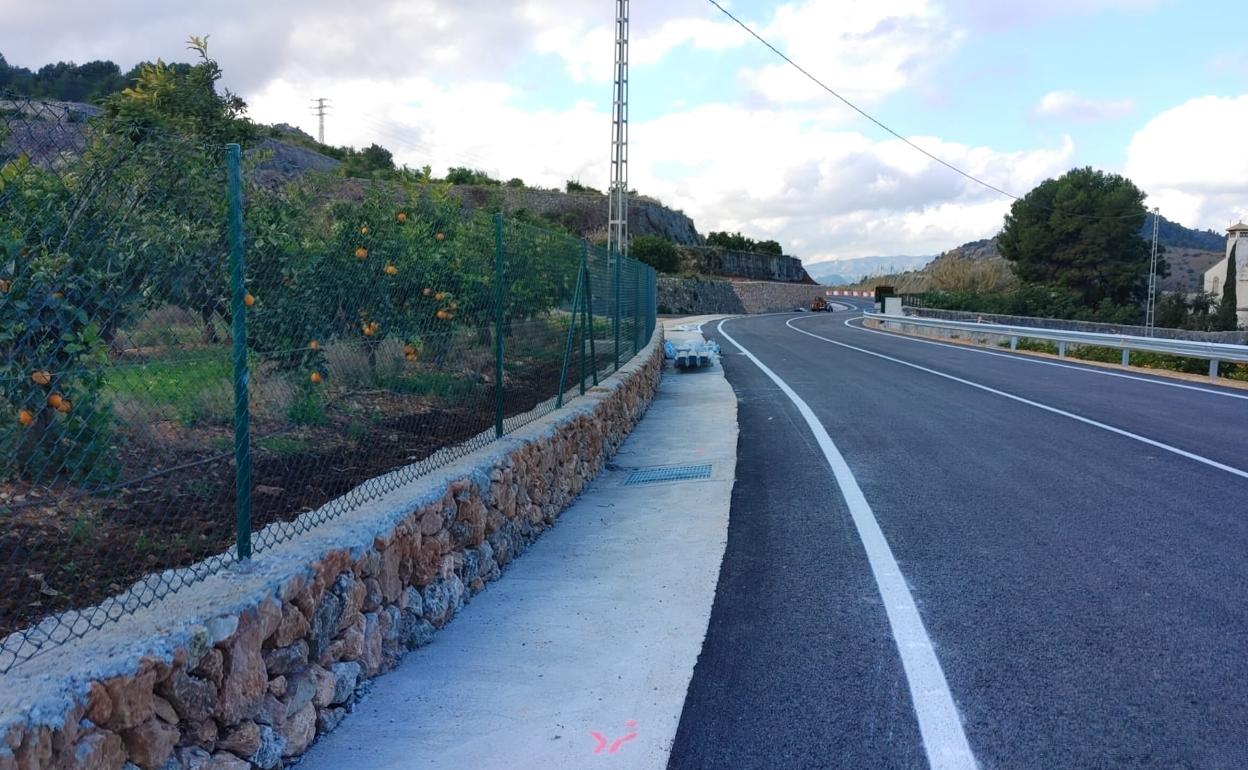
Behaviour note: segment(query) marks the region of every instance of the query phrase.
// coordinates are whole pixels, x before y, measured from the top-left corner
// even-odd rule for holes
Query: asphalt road
[[[1244,391],[1186,388],[1112,376],[1091,367],[1060,367],[846,327],[849,313],[764,316],[727,321],[723,328],[803,398],[843,455],[894,555],[931,641],[975,760],[981,768],[1248,768],[1248,479],[1233,472],[1248,470],[1248,400]],[[811,429],[779,387],[711,326],[723,349],[726,373],[739,398],[740,448],[727,545],[708,633],[688,694],[670,761],[670,768],[921,768],[930,765],[901,659],[863,543]],[[785,325],[792,326],[860,350],[808,336]]]

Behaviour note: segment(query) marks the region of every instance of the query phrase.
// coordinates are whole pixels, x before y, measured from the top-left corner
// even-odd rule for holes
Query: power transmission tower
[[[321,144],[325,144],[325,117],[328,111],[327,110],[329,99],[321,97],[312,100],[313,105],[313,112],[318,116],[318,140]]]
[[[609,211],[607,253],[626,255],[628,250],[628,48],[629,0],[616,0],[616,26],[612,140],[611,177],[608,199]]]
[[[1158,252],[1159,208],[1153,208],[1153,225],[1151,255],[1145,327],[1147,335],[1152,336],[1155,324],[1156,308],[1157,274]]]

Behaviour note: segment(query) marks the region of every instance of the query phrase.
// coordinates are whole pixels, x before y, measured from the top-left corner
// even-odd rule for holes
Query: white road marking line
[[[908,335],[867,328],[859,324],[852,324],[853,320],[862,320],[861,317],[846,319],[843,323],[846,327],[860,331],[889,336],[893,338],[951,348],[1028,363],[1044,365],[1087,373],[1137,381],[1157,385],[1201,392],[1211,395],[1248,400],[1248,395],[1158,379],[1102,370],[1095,367],[1081,366],[1045,360],[1025,355],[1013,355],[944,342],[920,338]]]
[[[825,456],[848,508],[868,558],[904,669],[929,765],[932,770],[975,770],[977,764],[965,735],[958,712],[941,667],[909,589],[871,508],[845,460],[812,410],[784,381],[723,329],[723,320],[716,329],[781,389],[802,415]]]
[[[842,347],[915,369],[987,392],[1089,425],[1195,461],[1242,478],[1248,479],[1248,471],[1233,467],[1153,439],[1067,411],[917,364],[818,335],[795,326],[789,320],[787,327],[802,334]]]

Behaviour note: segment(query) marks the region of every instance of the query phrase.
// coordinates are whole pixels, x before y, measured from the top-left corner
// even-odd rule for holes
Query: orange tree
[[[324,201],[327,191],[323,186],[308,185],[279,192],[254,191],[248,205],[248,291],[257,299],[249,318],[249,346],[275,361],[324,373],[323,345],[329,341],[363,346],[374,365],[377,350],[385,339],[402,339],[415,354],[429,337],[446,336],[472,316],[470,309],[480,305],[479,292],[493,283],[482,280],[480,265],[463,265],[453,258],[462,223],[457,201],[435,194],[414,195],[389,185],[372,186],[356,201]]]
[[[142,303],[142,271],[133,245],[103,226],[118,219],[114,186],[124,180],[124,164],[108,163],[110,178],[90,162],[81,163],[74,173],[59,175],[36,167],[21,157],[0,168],[0,324],[0,399],[5,416],[0,433],[0,453],[11,459],[15,474],[38,482],[61,476],[75,481],[109,474],[111,406],[101,395],[108,350],[106,335],[133,316]]]

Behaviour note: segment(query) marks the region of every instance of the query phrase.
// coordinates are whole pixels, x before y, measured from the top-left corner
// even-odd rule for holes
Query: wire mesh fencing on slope
[[[264,550],[460,456],[560,406],[635,355],[654,331],[654,270],[567,234],[492,215],[469,215],[437,185],[370,183],[312,174],[287,185],[249,182],[263,154],[203,143],[173,132],[91,118],[49,103],[0,99],[0,607],[0,671],[131,612],[240,558],[263,558]]]

